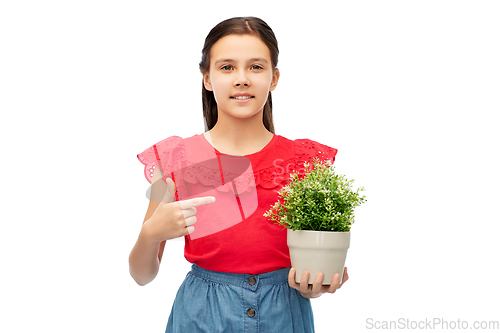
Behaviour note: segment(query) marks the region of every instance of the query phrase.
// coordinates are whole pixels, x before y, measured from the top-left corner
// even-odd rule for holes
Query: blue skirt
[[[310,333],[314,332],[313,314],[310,300],[301,296],[299,292],[288,285],[288,274],[291,267],[257,275],[218,272],[204,269],[194,263],[179,289],[173,304],[165,333],[194,333],[203,332],[207,333],[226,332],[236,333],[249,332]]]

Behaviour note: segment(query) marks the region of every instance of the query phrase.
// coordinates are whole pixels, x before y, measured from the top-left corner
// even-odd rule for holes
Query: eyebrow
[[[249,58],[249,62],[262,62],[266,64],[269,62],[264,58],[251,58],[250,60]],[[232,59],[219,59],[214,64],[216,67],[219,63],[230,62],[236,62],[236,60]]]

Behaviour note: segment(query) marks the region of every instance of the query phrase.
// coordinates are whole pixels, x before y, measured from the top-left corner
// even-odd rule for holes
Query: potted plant
[[[304,177],[300,178],[297,172],[292,172],[290,183],[279,190],[278,195],[280,199],[263,215],[287,228],[287,244],[289,248],[291,263],[296,269],[296,282],[300,283],[301,275],[306,269],[310,274],[308,284],[312,284],[318,272],[322,271],[324,275],[323,285],[329,285],[335,273],[339,273],[342,280],[345,261],[350,242],[350,231],[351,225],[354,221],[354,208],[366,201],[366,197],[361,195],[359,191],[364,191],[363,187],[354,191],[351,187],[354,179],[349,180],[343,175],[337,175],[334,171],[331,161],[327,160],[322,163],[316,156],[313,160],[313,167],[312,171],[308,162],[304,163],[305,169]]]

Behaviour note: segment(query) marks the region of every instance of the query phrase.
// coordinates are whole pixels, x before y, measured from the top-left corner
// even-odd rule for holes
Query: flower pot
[[[287,229],[287,243],[289,248],[291,263],[292,267],[296,267],[296,282],[299,283],[303,273],[306,269],[310,274],[308,283],[313,284],[316,274],[320,271],[324,273],[323,285],[330,285],[334,274],[339,272],[342,283],[344,266],[348,249],[350,244],[350,232],[317,231],[303,230],[298,230],[294,231]]]

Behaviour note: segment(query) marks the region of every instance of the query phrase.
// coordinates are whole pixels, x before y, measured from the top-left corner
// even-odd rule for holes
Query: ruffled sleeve
[[[267,189],[269,189],[289,184],[291,174],[297,172],[300,180],[305,176],[305,162],[312,164],[314,157],[318,157],[322,161],[328,160],[334,163],[337,149],[333,148],[310,139],[297,139],[293,141],[287,140],[285,144],[277,151],[272,156],[272,165],[264,168],[259,168],[255,173],[255,184]],[[277,158],[279,156],[284,158]]]
[[[304,163],[306,162],[312,165],[314,157],[318,157],[322,161],[329,160],[333,164],[338,150],[310,139],[294,139],[295,145],[295,169],[301,177],[305,174],[305,170]]]
[[[181,162],[184,158],[184,151],[182,145],[182,138],[178,136],[171,136],[153,145],[136,156],[144,166],[144,174],[148,182],[152,184],[152,180],[154,169],[158,166],[164,173],[164,177],[171,177],[170,175],[174,170],[180,166]]]

